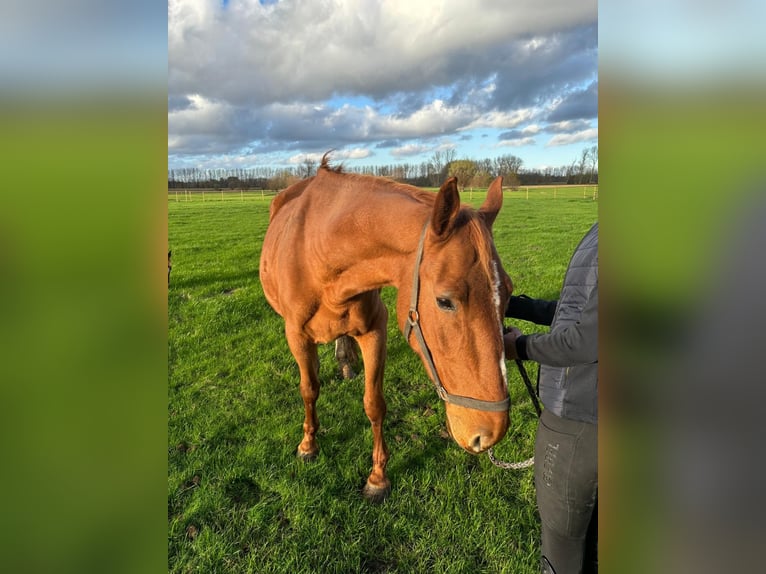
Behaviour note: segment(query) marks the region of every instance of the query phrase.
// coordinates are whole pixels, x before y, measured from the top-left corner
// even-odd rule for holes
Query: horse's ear
[[[480,208],[479,212],[489,228],[491,227],[502,205],[503,200],[502,183],[502,176],[498,176],[489,186],[486,199]]]
[[[442,185],[437,195],[434,207],[431,224],[432,229],[437,236],[443,236],[449,233],[454,223],[460,208],[460,198],[457,186],[457,178],[451,177]]]

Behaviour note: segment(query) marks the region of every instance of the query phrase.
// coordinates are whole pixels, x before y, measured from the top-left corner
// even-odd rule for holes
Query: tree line
[[[505,186],[513,188],[518,186],[560,184],[598,184],[598,146],[584,148],[571,164],[543,169],[524,169],[522,158],[512,155],[506,155],[478,160],[457,158],[455,150],[436,151],[427,161],[416,163],[403,162],[399,164],[359,166],[344,166],[344,171],[386,177],[420,187],[437,187],[448,177],[456,176],[461,191],[467,187],[486,187],[498,174],[503,176]],[[319,164],[308,155],[299,165],[287,168],[276,168],[264,166],[249,168],[220,168],[214,169],[190,168],[176,168],[168,170],[168,189],[236,189],[281,190],[300,180],[315,174]]]

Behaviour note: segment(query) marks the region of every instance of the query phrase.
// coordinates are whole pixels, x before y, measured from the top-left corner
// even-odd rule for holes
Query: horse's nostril
[[[482,451],[482,447],[481,443],[482,439],[482,434],[478,434],[470,441],[469,445],[472,450],[477,453],[481,452]]]

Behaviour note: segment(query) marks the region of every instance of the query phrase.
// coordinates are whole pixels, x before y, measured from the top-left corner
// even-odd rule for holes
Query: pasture
[[[302,436],[303,406],[298,389],[298,369],[284,339],[282,319],[267,305],[257,277],[260,251],[268,220],[269,195],[235,193],[208,198],[168,195],[168,233],[173,262],[168,298],[168,566],[169,572],[451,572],[538,572],[539,527],[531,469],[510,471],[494,467],[486,455],[471,456],[456,445],[446,433],[444,409],[421,363],[396,327],[393,288],[382,291],[389,309],[388,350],[384,388],[388,411],[384,427],[391,455],[387,470],[393,486],[389,499],[378,505],[366,502],[360,491],[370,470],[372,433],[362,406],[363,378],[360,366],[354,379],[344,380],[337,374],[332,345],[320,346],[319,457],[313,464],[296,459],[295,449]],[[563,193],[505,192],[504,205],[494,225],[495,244],[518,293],[555,299],[573,248],[597,217],[598,201],[580,188]],[[494,449],[497,458],[516,461],[530,457],[533,449],[536,414],[513,362],[508,364],[512,424],[505,439]],[[486,193],[465,191],[463,201],[479,206]],[[524,332],[536,329],[530,324],[519,324]]]

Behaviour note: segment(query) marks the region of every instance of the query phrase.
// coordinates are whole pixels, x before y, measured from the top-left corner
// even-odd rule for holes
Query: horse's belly
[[[268,303],[276,312],[284,317],[280,295],[282,286],[285,282],[285,272],[284,268],[285,264],[290,265],[289,258],[279,256],[284,250],[280,249],[279,235],[275,233],[273,227],[269,227],[265,236],[260,260],[259,273],[259,278],[265,296]]]
[[[271,234],[267,231],[260,262],[260,278],[265,297],[272,308],[285,319],[288,328],[301,330],[318,342],[329,342],[338,336],[335,332],[342,321],[343,312],[333,311],[322,305],[323,286],[316,281],[309,272],[309,267],[296,244],[291,244],[280,234]]]

